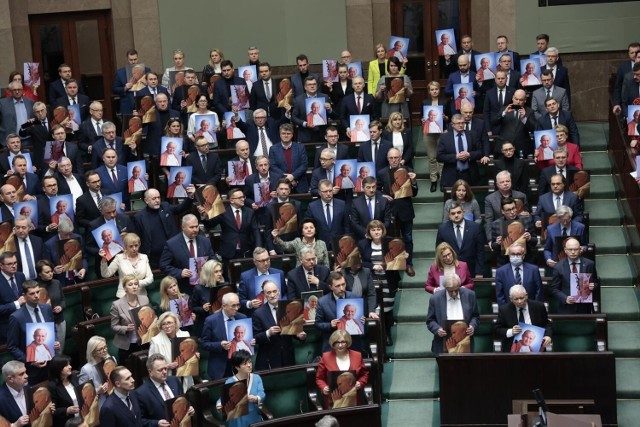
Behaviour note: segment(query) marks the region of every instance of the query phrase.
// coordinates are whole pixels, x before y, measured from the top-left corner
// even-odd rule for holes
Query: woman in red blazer
[[[349,395],[356,395],[356,403],[359,403],[359,395],[358,391],[367,384],[369,372],[365,366],[360,352],[349,349],[352,343],[352,339],[349,333],[344,330],[336,330],[331,335],[329,340],[332,350],[324,353],[318,365],[316,375],[316,384],[325,397],[325,408],[342,407],[337,401],[346,401]],[[338,387],[332,393],[329,384],[329,376],[331,371],[354,371],[356,381],[353,387],[348,390],[342,390]]]
[[[466,262],[457,259],[457,254],[448,243],[442,242],[437,246],[435,262],[431,266],[429,270],[427,280],[425,284],[425,291],[432,294],[443,289],[440,278],[446,275],[455,273],[460,277],[461,285],[473,291],[474,283]]]

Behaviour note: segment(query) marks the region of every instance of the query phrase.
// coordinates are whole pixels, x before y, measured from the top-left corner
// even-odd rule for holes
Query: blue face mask
[[[518,267],[522,265],[523,263],[523,257],[519,255],[515,256],[513,256],[513,255],[509,257],[510,262],[513,266]]]

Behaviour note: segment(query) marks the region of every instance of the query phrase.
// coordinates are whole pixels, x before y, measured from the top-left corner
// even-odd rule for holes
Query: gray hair
[[[555,212],[555,213],[558,218],[566,216],[573,217],[573,209],[568,206],[563,206],[565,205],[558,207]]]
[[[301,259],[306,255],[309,253],[311,253],[315,254],[315,250],[312,248],[306,246],[302,248],[301,248],[299,252],[299,256]]]
[[[225,305],[229,303],[231,298],[234,297],[238,298],[239,299],[238,295],[235,293],[226,293],[222,298],[222,304]]]
[[[61,218],[58,225],[58,230],[63,233],[72,233],[74,229],[74,226],[70,219],[66,218]]]
[[[334,417],[330,415],[326,415],[318,421],[315,425],[315,427],[340,427],[338,420]]]
[[[336,156],[334,150],[327,148],[326,148],[322,150],[321,154],[329,154],[330,157],[335,160]]]
[[[198,218],[193,214],[186,214],[182,219],[181,225],[184,226],[189,222],[193,220],[199,221],[198,220]]]
[[[523,285],[519,284],[516,284],[512,286],[509,291],[509,297],[512,298],[516,293],[520,294],[520,293],[524,292],[525,296],[527,293],[526,289]]]
[[[253,115],[255,116],[256,114],[263,113],[266,115],[267,115],[267,114],[266,110],[262,109],[263,108],[259,108],[255,110],[254,109]]]
[[[545,53],[554,52],[557,54],[559,54],[559,50],[555,47],[548,47]]]
[[[253,258],[255,259],[257,256],[262,254],[263,253],[267,252],[267,249],[263,248],[264,247],[257,246],[254,250],[252,254]]]
[[[159,353],[156,353],[149,355],[146,362],[146,366],[147,370],[152,370],[153,368],[154,363],[159,360],[164,361],[166,362],[167,360],[165,356]]]
[[[498,172],[498,174],[496,174],[496,181],[500,176],[504,176],[510,178],[511,178],[511,174],[510,172],[506,170],[501,170],[503,171]]]
[[[22,83],[15,81],[13,81],[9,83],[8,88],[11,90],[19,89],[23,88],[23,87]]]
[[[2,366],[2,372],[3,378],[6,380],[10,376],[14,376],[21,370],[25,367],[24,363],[15,360],[11,360],[6,363]]]
[[[40,101],[38,101],[34,103],[33,110],[36,111],[34,110],[43,106],[46,107],[46,104]]]
[[[105,121],[102,126],[102,130],[104,131],[106,129],[116,129],[116,125],[112,122],[108,121]]]
[[[461,282],[460,278],[457,274],[453,273],[455,274],[450,274],[445,276],[443,283],[444,289],[448,289],[455,286],[460,286]]]
[[[18,221],[25,221],[27,222],[27,226],[30,228],[32,224],[30,217],[22,215],[19,216],[14,219],[14,224]]]
[[[103,197],[100,204],[100,210],[107,208],[115,208],[117,204],[117,200],[115,198],[109,197]]]

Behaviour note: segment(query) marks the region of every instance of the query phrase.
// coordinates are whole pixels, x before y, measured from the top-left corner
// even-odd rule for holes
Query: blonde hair
[[[393,132],[392,121],[398,118],[402,119],[401,120],[401,126],[399,130],[400,132],[404,131],[405,127],[404,123],[404,119],[401,112],[394,112],[390,114],[388,122],[385,129],[390,132]]]
[[[177,279],[172,276],[165,276],[160,283],[160,306],[164,311],[169,310],[169,306],[170,300],[167,291],[170,286],[174,283],[178,285]],[[181,297],[183,295],[178,288],[178,297]]]

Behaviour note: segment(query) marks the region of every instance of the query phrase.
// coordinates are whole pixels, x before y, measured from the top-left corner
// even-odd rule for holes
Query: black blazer
[[[415,214],[412,197],[405,197],[407,198],[394,199],[390,204],[392,215],[396,220],[408,222],[413,220]],[[382,191],[382,193],[393,197],[393,194],[391,190],[391,184],[389,174],[390,168],[386,167],[378,172],[378,190]],[[412,185],[413,193],[413,197],[417,196],[418,192],[418,185]],[[413,172],[412,168],[408,168],[409,172]]]
[[[580,137],[578,128],[574,119],[571,112],[560,110],[558,112],[558,124],[562,124],[566,126],[569,130],[568,141],[580,145]],[[536,130],[544,130],[553,129],[551,117],[550,113],[545,113],[537,122]]]
[[[250,147],[250,153],[253,154],[257,148],[260,141],[259,129],[258,128],[253,121],[244,122],[242,119],[237,122],[237,126],[245,135]],[[279,134],[279,128],[280,124],[286,122],[286,120],[277,120],[272,117],[268,117],[265,125],[266,131],[266,135],[273,145],[279,143],[280,139]],[[268,157],[268,153],[263,154]]]
[[[517,152],[522,150],[525,155],[533,154],[533,150],[534,146],[531,142],[529,133],[535,130],[537,123],[532,109],[524,106],[525,110],[526,123],[523,124],[521,120],[516,118],[513,113],[507,114],[503,117],[501,112],[507,108],[505,107],[499,113],[492,118],[491,126],[500,125],[500,137],[514,143]]]
[[[29,148],[33,165],[38,168],[37,174],[41,176],[46,171],[47,167],[44,163],[44,151],[46,144],[46,142],[52,139],[49,129],[45,126],[38,122],[35,125],[25,127],[23,124],[18,133],[22,137],[29,137],[30,141],[28,142],[23,142],[22,148],[29,145]]]
[[[241,228],[238,230],[235,217],[235,209],[228,204],[223,213],[213,218],[202,221],[208,226],[214,226],[219,224],[221,228],[221,240],[219,252],[222,257],[229,259],[235,258],[237,243],[239,242],[240,252],[245,257],[250,256],[250,252],[257,246],[261,246],[262,241],[255,217],[252,209],[244,206],[240,209],[241,213]]]
[[[61,195],[67,194],[71,194],[71,191],[68,184],[67,184],[66,180],[60,173],[56,172],[55,176],[57,180],[58,186],[58,194]],[[86,185],[85,179],[81,173],[75,173],[74,171],[73,175],[76,179],[84,192],[88,192]]]
[[[538,192],[540,196],[550,191],[550,182],[552,175],[556,174],[556,165],[552,165],[543,169],[540,173],[538,185]],[[569,183],[573,181],[573,176],[579,169],[574,166],[569,165],[565,165],[566,174],[567,180]]]
[[[513,337],[507,339],[506,334],[509,329],[518,324],[517,310],[514,303],[510,302],[500,306],[496,326],[497,333],[502,339],[502,352],[509,352],[513,341]],[[552,333],[551,323],[549,321],[547,311],[543,303],[535,300],[529,299],[527,305],[532,324],[539,327],[545,328],[545,336],[551,337]]]
[[[53,415],[53,422],[54,426],[63,426],[67,420],[73,417],[73,415],[66,415],[67,408],[74,405],[73,401],[61,381],[48,381],[47,388],[51,395],[52,403],[55,403],[55,411]],[[73,373],[70,378],[70,382],[76,390],[79,385],[78,377]],[[78,407],[82,408],[84,401],[81,393],[76,392],[77,402]]]
[[[441,179],[441,185],[445,187],[449,187],[453,185],[456,180],[457,174],[457,162],[456,158],[457,152],[456,147],[457,143],[454,134],[454,130],[441,135],[437,145],[437,161],[443,163],[443,167]],[[467,163],[471,182],[477,181],[478,171],[477,161],[482,157],[483,153],[481,142],[475,139],[474,135],[469,131],[464,131],[467,144],[467,150],[471,156]]]
[[[361,239],[365,237],[366,227],[371,220],[367,203],[366,196],[363,194],[352,201],[350,214],[351,226],[352,230],[356,235],[357,239]],[[386,229],[389,229],[391,224],[391,211],[390,204],[386,198],[379,192],[374,196],[375,202],[374,215],[373,219],[378,220],[383,222]]]
[[[315,265],[313,269],[313,275],[319,279],[319,283],[317,289],[311,289],[307,281],[304,269],[304,267],[300,265],[287,273],[287,294],[288,300],[299,299],[301,298],[301,292],[307,292],[313,290],[322,290],[326,295],[330,290],[327,283],[328,276],[330,272],[329,268],[323,265]]]
[[[266,331],[271,327],[277,325],[273,318],[270,305],[266,303],[254,311],[252,318],[253,320],[253,335],[259,347],[257,352],[255,369],[259,371],[262,370],[291,366],[295,364],[295,360],[293,342],[293,337],[279,334],[277,334],[267,337]]]
[[[409,167],[413,167],[414,150],[413,145],[412,137],[410,131],[404,130],[401,134],[403,142],[403,147],[402,160],[404,160],[404,165]],[[382,139],[389,141],[393,144],[393,135],[391,131],[385,130],[382,134]]]
[[[344,91],[340,82],[333,82],[331,92],[329,89],[323,82],[322,85],[322,92],[326,94],[330,97],[332,103],[337,112],[341,112],[341,105],[344,98],[354,93],[351,80],[348,78],[346,88]],[[364,101],[363,104],[364,107]]]
[[[361,100],[361,112],[358,114],[357,105],[357,100],[355,95],[352,91],[348,96],[343,97],[339,111],[341,123],[344,129],[350,127],[350,115],[367,114],[370,116],[371,120],[375,120],[379,119],[379,115],[375,108],[375,100],[373,96],[366,92],[366,89],[362,94],[363,98]]]
[[[572,295],[570,288],[570,282],[571,268],[569,258],[567,257],[555,265],[553,269],[553,276],[550,288],[552,297],[559,301],[558,314],[573,314],[577,313],[588,314],[592,313],[593,309],[593,304],[586,303],[572,304],[567,304],[566,300],[568,296]],[[580,262],[578,271],[581,273],[592,273],[589,282],[598,287],[600,282],[595,265],[592,261],[583,257],[579,257]]]
[[[48,101],[48,105],[55,105],[55,101],[61,97],[66,96],[66,91],[61,79],[57,79],[49,84]],[[83,86],[80,79],[76,79],[78,86],[79,91],[77,92],[80,94],[85,94]]]
[[[483,117],[493,134],[499,135],[501,127],[498,123],[494,124],[494,118],[499,115],[505,106],[511,103],[515,90],[515,89],[507,85],[504,89],[503,98],[503,104],[499,104],[498,93],[498,88],[494,86],[486,92],[483,109]]]
[[[375,163],[376,171],[379,174],[381,170],[389,165],[387,157],[388,150],[394,147],[391,142],[383,138],[379,140],[380,145],[379,145]],[[364,142],[360,145],[357,157],[358,162],[373,162],[372,153],[372,144],[371,140]]]
[[[249,99],[251,108],[254,111],[259,108],[264,109],[269,117],[279,117],[280,113],[277,107],[276,96],[278,91],[276,86],[274,91],[275,79],[270,79],[269,84],[271,93],[271,97],[267,99],[264,87],[264,81],[261,79],[253,83]]]
[[[148,255],[153,254],[159,256],[162,252],[165,242],[170,238],[178,234],[180,230],[175,221],[175,215],[183,212],[192,207],[193,201],[191,198],[186,198],[183,202],[177,205],[171,205],[167,202],[162,202],[159,209],[155,211],[147,207],[137,212],[134,217],[135,226],[141,240],[140,252]],[[162,230],[153,229],[150,225],[155,222],[150,218],[154,215],[158,215],[162,225]]]
[[[88,151],[88,147],[94,144],[97,140],[102,138],[102,136],[98,135],[94,126],[91,117],[81,123],[78,136],[78,144],[81,149],[86,152]],[[104,120],[102,122],[104,125]]]
[[[507,162],[505,158],[503,157],[495,161],[495,170],[496,174],[501,171],[506,170],[511,173],[512,188],[526,194],[529,188],[529,167],[527,162],[514,155],[511,160]]]
[[[184,166],[192,166],[192,184],[196,185],[203,184],[212,184],[217,185],[221,178],[222,168],[219,157],[216,153],[210,151],[207,155],[206,171],[203,167],[201,157],[201,153],[196,150],[190,153],[188,157],[184,161]]]
[[[476,275],[482,275],[484,272],[484,253],[485,235],[480,225],[472,221],[464,220],[464,229],[462,239],[462,247],[458,246],[454,229],[453,224],[450,220],[439,226],[436,241],[436,246],[443,242],[448,242],[457,254],[459,259],[467,263],[471,274]]]
[[[90,222],[97,218],[101,215],[100,211],[95,202],[90,192],[86,189],[85,193],[76,200],[76,216],[75,220],[77,225],[81,227],[88,228]],[[102,198],[111,194],[109,190],[102,188],[100,192]]]
[[[89,106],[91,102],[89,97],[79,92],[77,96],[77,103],[80,107],[81,121],[85,121],[89,116]],[[65,93],[57,99],[54,104],[57,106],[62,106],[66,107],[70,106],[68,97],[65,90]]]

